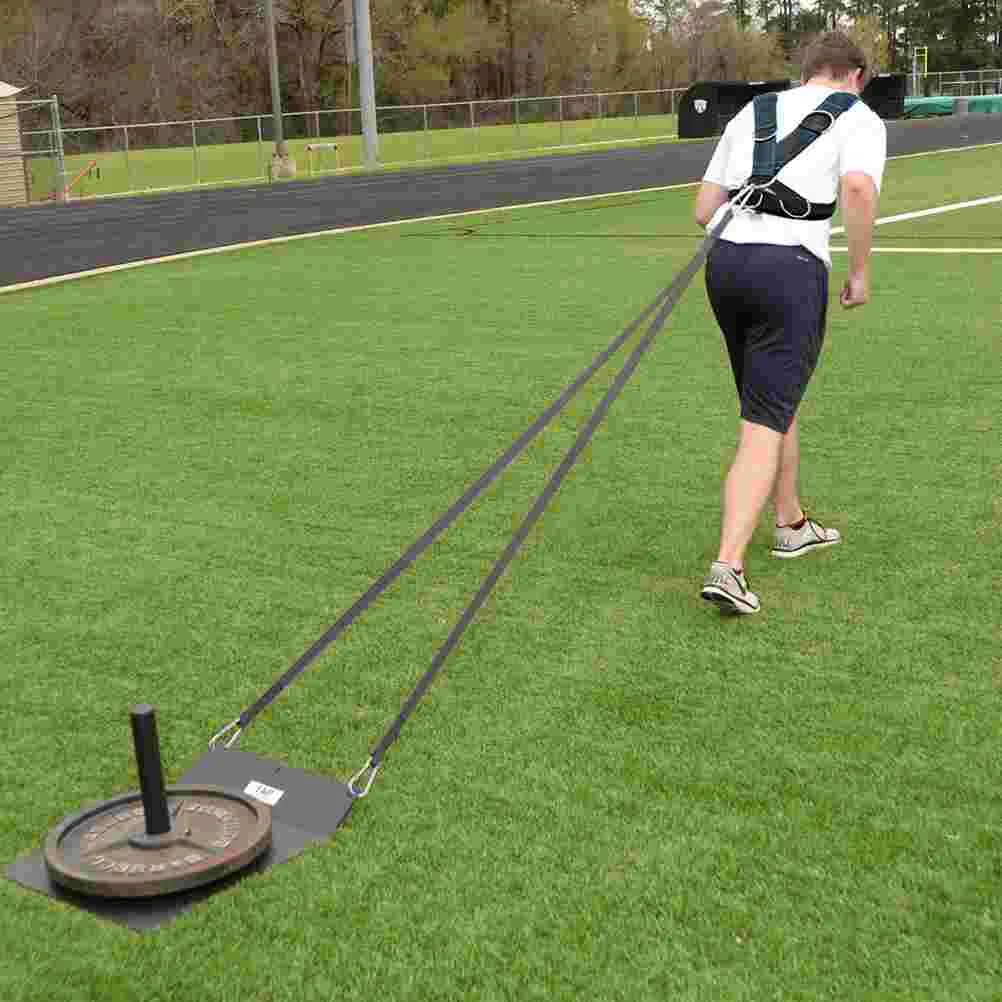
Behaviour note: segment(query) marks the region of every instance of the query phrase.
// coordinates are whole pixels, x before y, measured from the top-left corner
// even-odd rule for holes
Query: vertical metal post
[[[195,183],[196,185],[200,184],[199,167],[197,151],[197,143],[196,126],[194,121],[191,122],[192,144],[193,154],[194,176]]]
[[[142,704],[132,708],[130,715],[134,744],[134,748],[141,789],[147,836],[165,835],[171,828],[154,709],[151,705]]]
[[[130,150],[128,128],[127,126],[123,126],[124,140],[124,149],[126,164],[126,170],[129,189],[130,192],[134,191],[135,189],[131,166]]]
[[[422,106],[423,115],[425,159],[430,159],[431,156],[428,118],[428,107],[426,104]]]
[[[639,94],[635,92],[634,96],[635,112],[635,123],[636,131],[640,132],[639,131]]]
[[[597,98],[598,115],[597,117],[599,128],[599,132],[600,134],[602,119],[602,95],[598,93]]]
[[[563,97],[562,95],[558,97],[559,131],[559,141],[560,145],[564,145],[564,127],[563,104]]]
[[[60,111],[58,96],[52,95],[51,113],[53,121],[55,143],[58,165],[59,186],[57,199],[61,201],[66,200],[67,192],[67,181]]]
[[[365,149],[365,164],[368,169],[374,169],[379,165],[378,134],[376,109],[369,0],[353,0],[354,26],[356,53],[356,60],[359,67],[360,85],[361,112]]]
[[[514,145],[518,146],[520,139],[520,117],[519,100],[516,96],[514,100],[515,136],[515,141]]]
[[[284,138],[281,105],[281,100],[278,61],[276,28],[274,12],[273,0],[264,0],[267,42],[268,46],[271,86],[274,123],[274,140],[276,147],[283,142]]]
[[[262,148],[263,142],[262,123],[261,116],[257,116],[257,154],[259,171],[263,177],[264,175],[264,168],[262,162]]]
[[[478,135],[476,130],[475,113],[474,103],[471,101],[469,105],[470,115],[470,127],[472,131],[474,150],[476,153],[479,149]]]

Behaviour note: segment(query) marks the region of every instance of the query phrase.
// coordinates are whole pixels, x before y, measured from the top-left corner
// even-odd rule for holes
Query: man
[[[710,303],[725,339],[741,405],[738,453],[723,485],[720,548],[702,587],[702,596],[729,613],[755,613],[761,601],[749,588],[744,572],[745,551],[764,507],[771,495],[776,517],[774,557],[794,557],[841,542],[839,531],[824,527],[802,511],[798,491],[799,457],[797,410],[820,355],[827,314],[830,220],[792,218],[740,207],[707,259],[706,284]],[[867,264],[878,197],[886,158],[886,128],[880,118],[858,99],[775,177],[797,195],[787,198],[798,217],[805,199],[820,209],[838,196],[849,249],[849,273],[839,300],[847,310],[868,302]],[[780,142],[833,93],[859,95],[866,83],[867,65],[864,53],[844,35],[829,32],[805,50],[801,85],[776,96],[776,139]],[[729,194],[742,188],[753,172],[755,110],[750,102],[728,125],[714,153],[697,196],[694,215],[699,225],[712,229],[727,210]]]

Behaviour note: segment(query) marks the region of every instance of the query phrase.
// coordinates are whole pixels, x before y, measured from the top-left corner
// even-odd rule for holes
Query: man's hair
[[[868,75],[867,58],[861,47],[841,32],[830,32],[815,38],[805,50],[802,61],[802,79],[807,80],[825,73],[836,79],[841,79],[857,69],[864,69],[864,81]]]

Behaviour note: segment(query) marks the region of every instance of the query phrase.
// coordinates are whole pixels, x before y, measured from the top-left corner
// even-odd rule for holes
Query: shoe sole
[[[782,559],[790,559],[799,557],[810,551],[817,549],[825,548],[840,544],[843,540],[834,540],[830,541],[807,543],[795,550],[783,550],[775,548],[770,549],[772,556]]]
[[[733,596],[721,589],[711,587],[702,589],[701,596],[702,598],[715,604],[722,612],[739,615],[753,614],[759,611],[761,607],[744,606],[735,600]]]

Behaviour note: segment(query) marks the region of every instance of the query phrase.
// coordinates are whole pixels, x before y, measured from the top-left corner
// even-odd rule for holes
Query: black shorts
[[[789,429],[818,361],[824,337],[828,299],[828,270],[823,262],[802,247],[736,243],[719,240],[712,250],[706,264],[706,286],[711,306],[725,338],[744,420],[784,433]]]

